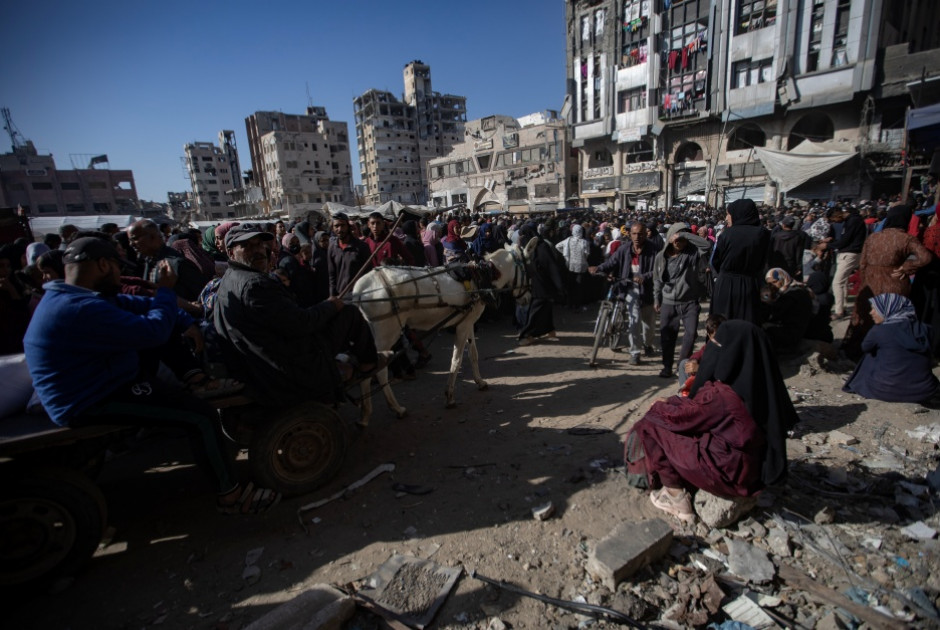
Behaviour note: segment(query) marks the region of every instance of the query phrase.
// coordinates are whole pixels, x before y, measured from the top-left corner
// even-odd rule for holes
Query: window
[[[646,41],[649,35],[649,20],[651,12],[651,6],[652,0],[625,0],[622,24],[625,47],[625,53],[628,46],[642,41]]]
[[[37,209],[38,213],[58,213],[58,208],[56,204],[38,204]]]
[[[213,158],[210,156],[204,156],[200,159],[205,162],[212,162]]]
[[[732,87],[739,88],[773,81],[772,59],[765,59],[767,60],[755,61],[747,60],[734,63],[732,69],[733,82]]]
[[[96,213],[102,214],[111,213],[111,207],[109,203],[103,202],[98,203],[94,203],[93,208]]]
[[[24,183],[20,182],[12,182],[6,187],[10,191],[25,191],[25,187]]]
[[[845,66],[848,62],[847,53],[847,42],[848,26],[851,9],[851,0],[839,0],[837,7],[836,16],[835,32],[833,43],[833,56],[831,65],[835,67]]]
[[[487,154],[482,154],[477,156],[477,162],[481,171],[489,170],[492,156],[491,152]]]
[[[823,25],[825,10],[824,0],[814,0],[811,19],[809,46],[806,71],[810,73],[819,69],[819,56],[822,45]]]
[[[618,101],[617,114],[645,109],[648,105],[648,100],[646,88],[638,88],[636,89],[622,91],[618,93]]]
[[[80,190],[80,184],[77,182],[62,182],[60,185],[61,190]]]
[[[528,199],[528,192],[527,187],[523,186],[518,186],[507,189],[507,200],[524,200]]]
[[[85,210],[84,204],[80,203],[70,203],[66,205],[66,212],[72,212],[77,213],[84,212]]]
[[[51,182],[32,182],[32,190],[52,190],[53,187]]]
[[[777,0],[739,0],[738,11],[735,34],[740,34],[771,26],[775,23],[776,18]]]

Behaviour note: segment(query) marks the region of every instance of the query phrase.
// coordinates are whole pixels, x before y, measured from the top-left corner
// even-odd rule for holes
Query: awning
[[[724,204],[744,198],[753,200],[757,204],[764,203],[765,183],[762,182],[758,184],[746,186],[726,187],[723,191]]]
[[[115,223],[120,228],[127,227],[140,218],[132,215],[78,215],[74,216],[38,217],[34,216],[29,218],[30,227],[35,236],[58,232],[59,227],[66,225],[73,225],[80,230],[97,230],[107,223]]]
[[[817,143],[806,139],[791,151],[778,151],[754,146],[754,150],[773,180],[777,182],[780,190],[786,192],[813,178],[823,174],[857,155],[856,150],[846,151],[850,144],[831,141]]]
[[[581,193],[580,198],[611,198],[615,197],[616,193],[615,191],[600,191],[596,192],[585,192]]]

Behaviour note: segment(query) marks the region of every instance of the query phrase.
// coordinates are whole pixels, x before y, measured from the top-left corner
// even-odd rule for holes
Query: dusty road
[[[647,570],[613,594],[589,582],[583,568],[588,547],[620,523],[660,516],[644,494],[627,486],[619,472],[623,435],[655,398],[673,393],[676,381],[659,379],[657,358],[629,368],[625,356],[602,351],[599,369],[587,366],[593,312],[555,311],[560,340],[519,348],[507,322],[486,323],[479,334],[481,370],[491,388],[477,392],[466,365],[457,390],[458,408],[445,411],[442,399],[451,338],[443,333],[432,343],[433,360],[416,381],[396,384],[397,397],[410,414],[397,421],[377,396],[374,422],[352,448],[337,479],[314,495],[288,500],[266,516],[240,517],[216,515],[210,483],[193,467],[185,441],[161,436],[146,440],[107,465],[99,481],[109,502],[113,534],[80,577],[56,594],[37,594],[3,613],[8,628],[239,628],[315,583],[342,584],[368,576],[395,552],[429,558],[444,566],[461,566],[556,598],[585,598],[654,621],[669,604],[671,564],[688,564],[683,556]],[[939,421],[938,412],[860,400],[838,390],[845,375],[794,364],[784,369],[803,421],[791,450],[798,470],[786,487],[771,490],[765,502],[809,514],[837,500],[806,488],[827,471],[838,468],[847,487],[827,486],[834,496],[845,495],[835,520],[879,536],[884,542],[880,553],[866,552],[853,569],[865,577],[884,572],[893,590],[919,583],[933,601],[937,594],[936,541],[912,543],[895,534],[898,527],[920,517],[937,526],[935,510],[894,511],[900,523],[879,511],[893,502],[880,488],[902,473],[914,481],[932,464],[934,446],[906,436],[905,430]],[[435,628],[484,628],[494,615],[515,628],[576,628],[582,618],[535,601],[509,596],[464,575],[435,620]],[[303,532],[294,513],[300,505],[331,494],[386,461],[396,464],[394,473],[381,476],[350,497],[306,514],[309,534]],[[886,444],[900,454],[901,468],[860,472],[862,462]],[[861,442],[850,450],[827,443],[826,434],[835,428],[855,436]],[[247,552],[262,547],[258,580],[242,578]],[[794,595],[790,614],[816,620],[820,611]],[[674,522],[683,541],[694,546],[710,535],[705,527],[682,529]],[[878,559],[894,554],[910,558],[907,576]],[[544,522],[533,520],[531,509],[551,500],[556,516]],[[402,494],[391,488],[395,482],[433,488],[427,495]],[[866,498],[851,497],[852,480],[867,479]],[[571,427],[605,428],[610,432],[585,435],[568,433]]]

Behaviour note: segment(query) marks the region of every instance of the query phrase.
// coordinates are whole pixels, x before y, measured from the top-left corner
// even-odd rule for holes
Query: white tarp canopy
[[[847,143],[831,141],[815,142],[805,140],[790,151],[778,151],[760,147],[753,148],[772,179],[776,181],[780,190],[786,192],[813,178],[823,174],[856,156],[857,152]]]
[[[29,218],[30,227],[34,235],[44,235],[50,233],[57,233],[59,228],[64,225],[73,225],[80,230],[98,230],[107,223],[115,223],[121,229],[140,219],[133,215],[84,215],[82,216],[50,217],[33,217]]]

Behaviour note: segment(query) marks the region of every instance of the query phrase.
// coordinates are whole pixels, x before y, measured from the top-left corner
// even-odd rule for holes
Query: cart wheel
[[[13,586],[44,583],[60,576],[74,574],[89,560],[100,542],[107,520],[105,500],[99,489],[85,476],[77,471],[64,469],[17,470],[11,475],[4,474],[0,498],[0,585]]]
[[[249,447],[249,462],[253,475],[253,481],[259,486],[274,489],[288,496],[307,494],[318,488],[328,481],[337,473],[345,455],[347,444],[347,434],[342,421],[335,411],[321,404],[311,402],[292,408],[277,418],[259,423]]]

